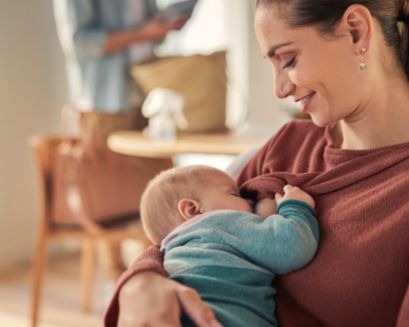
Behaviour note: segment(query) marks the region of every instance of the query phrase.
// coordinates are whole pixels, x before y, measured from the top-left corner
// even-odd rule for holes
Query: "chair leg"
[[[82,297],[82,309],[87,312],[91,310],[92,302],[93,288],[93,284],[95,265],[95,246],[93,238],[85,238],[82,249],[82,262],[81,266],[82,272],[82,288],[83,292]]]
[[[107,277],[113,281],[117,281],[120,275],[126,270],[126,266],[122,258],[122,254],[121,247],[122,239],[100,239],[98,250],[99,258],[103,267],[103,268],[107,275]]]
[[[46,256],[47,248],[46,249],[47,241],[45,232],[41,232],[41,233],[37,242],[32,265],[33,269],[32,302],[32,317],[31,326],[36,327],[37,323],[38,323],[39,313],[43,288],[44,276],[44,272],[46,268],[47,264],[47,260]]]

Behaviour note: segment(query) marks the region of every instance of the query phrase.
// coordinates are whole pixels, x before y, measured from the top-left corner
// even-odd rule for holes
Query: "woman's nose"
[[[281,73],[276,75],[275,86],[275,92],[277,97],[281,99],[285,98],[292,94],[295,88],[295,86],[290,80],[286,74]]]

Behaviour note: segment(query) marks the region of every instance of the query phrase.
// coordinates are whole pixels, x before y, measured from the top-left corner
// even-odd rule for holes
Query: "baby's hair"
[[[165,236],[180,224],[181,217],[178,210],[178,203],[182,198],[199,199],[200,195],[197,190],[200,186],[209,182],[207,173],[218,171],[217,169],[208,166],[200,165],[193,165],[195,166],[178,167],[163,171],[149,182],[142,196],[140,208],[141,218],[144,229],[147,236],[154,244],[159,245]]]

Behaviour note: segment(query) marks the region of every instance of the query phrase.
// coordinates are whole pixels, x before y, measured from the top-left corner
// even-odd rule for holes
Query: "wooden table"
[[[191,153],[210,154],[237,155],[253,148],[261,145],[266,141],[267,137],[252,136],[234,133],[212,134],[188,134],[180,135],[175,141],[155,141],[148,139],[145,135],[140,132],[134,131],[118,131],[111,134],[108,139],[108,146],[112,151],[123,154],[133,156],[138,156],[154,158],[170,158],[175,155]]]

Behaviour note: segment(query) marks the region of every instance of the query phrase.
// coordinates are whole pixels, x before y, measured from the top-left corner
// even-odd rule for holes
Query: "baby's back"
[[[275,308],[274,296],[276,291],[271,284],[275,275],[267,269],[255,264],[237,250],[236,244],[241,241],[241,236],[247,238],[246,232],[245,219],[238,219],[234,224],[238,226],[236,235],[231,234],[232,221],[228,219],[224,222],[218,211],[217,216],[203,219],[198,223],[182,231],[167,244],[165,253],[164,266],[170,278],[197,290],[202,298],[214,311],[218,319],[224,327],[247,327],[251,326],[270,327],[277,324],[274,314]],[[183,327],[195,326],[184,316]],[[225,223],[229,225],[229,233],[220,227]],[[213,224],[217,221],[217,227]],[[255,237],[254,242],[258,242]]]

